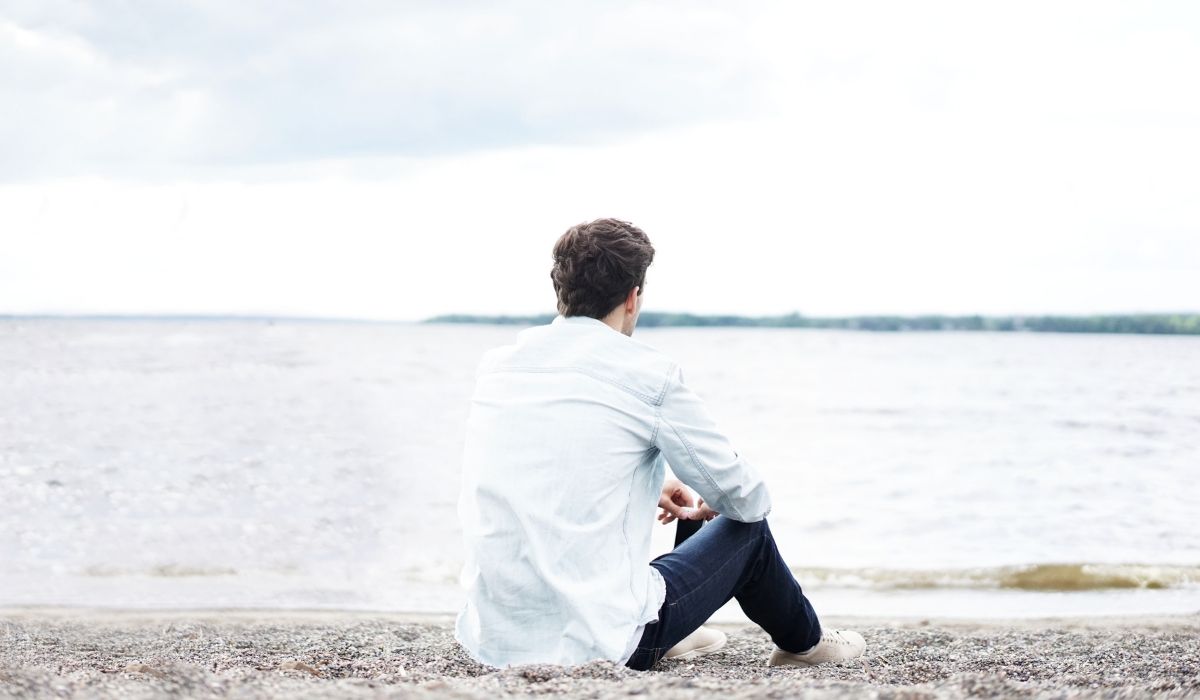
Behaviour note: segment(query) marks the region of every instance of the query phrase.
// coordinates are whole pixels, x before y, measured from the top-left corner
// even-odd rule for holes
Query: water
[[[517,327],[304,323],[46,320],[0,322],[0,603],[138,607],[284,607],[454,611],[462,600],[455,580],[462,557],[455,511],[459,453],[476,360],[484,349],[512,340]],[[875,334],[787,329],[641,329],[635,336],[673,355],[733,442],[765,475],[773,493],[772,530],[802,583],[822,613],[990,616],[1200,611],[1200,337],[958,333]],[[673,530],[655,523],[655,555],[670,548]]]

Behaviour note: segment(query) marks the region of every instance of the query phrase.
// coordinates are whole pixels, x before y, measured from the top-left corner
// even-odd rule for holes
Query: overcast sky
[[[644,310],[738,313],[1079,313],[1200,309],[1200,2],[1163,2],[575,2],[62,2],[0,2],[0,313],[254,313],[416,319],[444,312],[521,313],[554,311],[549,271],[552,241],[573,223],[606,215],[630,220],[645,229],[659,252],[646,282]]]

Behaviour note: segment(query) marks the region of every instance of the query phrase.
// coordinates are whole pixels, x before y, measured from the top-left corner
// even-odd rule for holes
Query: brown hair
[[[620,304],[634,287],[639,287],[639,296],[644,286],[646,271],[653,259],[654,249],[645,233],[628,222],[610,218],[603,218],[571,227],[558,239],[553,248],[554,264],[550,274],[558,300],[558,311],[564,316],[589,316],[600,320]]]

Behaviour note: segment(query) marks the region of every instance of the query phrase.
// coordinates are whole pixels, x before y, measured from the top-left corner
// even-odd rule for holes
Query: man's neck
[[[632,331],[626,334],[623,328],[626,318],[623,309],[618,308],[617,312],[611,313],[604,318],[600,319],[604,324],[616,331],[625,335],[631,335]]]

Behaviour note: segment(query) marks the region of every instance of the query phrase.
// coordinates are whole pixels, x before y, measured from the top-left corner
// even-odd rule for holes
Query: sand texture
[[[726,649],[701,659],[681,662],[665,661],[649,672],[637,672],[604,661],[571,667],[533,665],[496,670],[474,663],[453,639],[450,617],[360,613],[214,612],[130,613],[59,610],[0,610],[0,697],[275,697],[441,697],[492,698],[513,695],[550,695],[592,699],[641,695],[656,698],[800,697],[831,698],[1056,697],[1200,697],[1200,615],[1135,620],[1124,618],[983,622],[826,619],[826,626],[860,629],[869,645],[862,660],[813,668],[768,668],[764,663],[773,645],[757,626],[719,625],[730,635]]]

